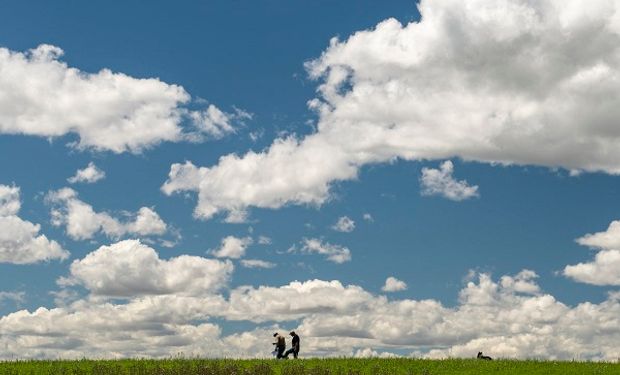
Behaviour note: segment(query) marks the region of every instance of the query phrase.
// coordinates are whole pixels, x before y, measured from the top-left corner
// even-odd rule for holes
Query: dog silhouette
[[[477,359],[488,360],[492,360],[492,358],[488,356],[483,355],[483,353],[482,352],[478,352],[477,357]]]

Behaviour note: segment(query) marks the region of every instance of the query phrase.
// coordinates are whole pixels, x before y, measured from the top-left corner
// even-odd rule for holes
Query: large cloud
[[[66,225],[67,234],[72,238],[78,240],[91,238],[100,232],[111,238],[118,238],[128,234],[145,236],[154,235],[161,235],[167,232],[168,226],[152,208],[142,206],[135,214],[128,214],[130,220],[122,221],[105,212],[95,212],[92,206],[80,200],[76,191],[70,188],[64,188],[57,191],[51,191],[46,196],[46,201],[53,206],[52,211],[52,224],[56,226]]]
[[[139,152],[164,141],[199,140],[206,135],[217,138],[233,131],[232,121],[241,118],[247,118],[247,113],[227,114],[212,105],[201,111],[190,111],[183,106],[190,101],[190,95],[180,86],[166,83],[155,78],[141,79],[104,69],[97,73],[87,73],[68,66],[59,59],[64,52],[58,47],[49,45],[42,45],[23,53],[0,48],[0,134],[22,134],[46,137],[56,137],[71,133],[78,135],[79,139],[74,145],[82,150],[86,148],[116,152]],[[183,130],[182,121],[192,122],[195,126],[188,130]]]
[[[161,260],[155,250],[135,240],[126,240],[107,246],[103,246],[81,259],[75,260],[70,266],[70,277],[61,279],[60,284],[65,286],[80,284],[87,288],[93,295],[113,297],[131,297],[143,295],[160,295],[165,294],[188,295],[199,295],[212,294],[226,285],[234,267],[229,261],[225,262],[193,256],[184,255],[166,260]]]
[[[0,357],[74,357],[168,356],[182,351],[185,355],[267,357],[272,332],[293,329],[303,337],[302,356],[351,356],[358,352],[381,352],[385,355],[394,350],[411,350],[412,355],[436,357],[472,357],[480,350],[495,357],[524,358],[600,359],[615,360],[619,354],[617,343],[620,338],[620,297],[615,293],[599,304],[586,302],[570,308],[544,292],[535,284],[536,273],[526,270],[515,276],[504,276],[498,283],[485,273],[464,285],[457,306],[447,307],[434,300],[393,299],[370,293],[356,285],[345,285],[338,281],[313,280],[280,286],[240,287],[232,290],[228,299],[216,294],[186,295],[175,294],[149,295],[133,298],[122,304],[90,298],[52,309],[40,308],[31,312],[22,310],[0,318],[0,344],[4,349]],[[214,318],[280,323],[263,323],[255,329],[225,336],[217,325],[209,321]]]
[[[17,216],[21,207],[20,196],[20,189],[15,186],[0,185],[0,263],[29,264],[56,259],[65,259],[69,256],[69,252],[63,249],[56,241],[50,240],[44,235],[40,234],[40,225],[29,222]]]
[[[384,20],[372,30],[360,31],[343,41],[334,38],[321,57],[306,65],[312,78],[321,79],[318,98],[309,103],[319,114],[318,131],[302,139],[292,137],[276,140],[266,151],[223,156],[216,166],[198,167],[190,163],[172,165],[168,181],[162,187],[167,194],[185,190],[198,192],[197,217],[209,218],[219,211],[239,210],[249,206],[277,208],[287,204],[321,204],[327,200],[332,182],[357,178],[359,167],[371,163],[383,163],[397,158],[416,160],[460,158],[489,163],[535,165],[620,174],[620,128],[616,125],[620,111],[620,8],[615,0],[601,0],[594,4],[579,0],[545,0],[534,2],[527,0],[423,0],[419,5],[422,20],[404,25],[393,19]]]

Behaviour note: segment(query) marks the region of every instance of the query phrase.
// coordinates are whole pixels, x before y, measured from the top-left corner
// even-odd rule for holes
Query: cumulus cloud
[[[332,227],[333,230],[341,232],[345,232],[347,233],[352,232],[355,228],[355,223],[353,220],[346,216],[341,216],[338,220]]]
[[[458,181],[454,179],[453,174],[454,169],[452,161],[447,160],[440,165],[440,169],[422,168],[422,174],[420,178],[421,190],[421,195],[439,195],[454,201],[460,201],[478,196],[478,186],[471,186],[464,180]]]
[[[247,247],[253,243],[252,237],[245,237],[241,238],[233,236],[228,236],[222,239],[220,247],[209,252],[214,256],[221,258],[228,258],[237,259],[243,257],[245,254]]]
[[[612,221],[605,231],[586,235],[577,239],[576,242],[582,245],[598,250],[595,256],[594,260],[566,266],[563,271],[564,275],[577,281],[595,285],[612,285],[616,286],[620,285],[620,221]]]
[[[564,275],[577,281],[595,285],[612,285],[616,286],[620,285],[620,250],[611,249],[607,250],[603,250],[597,253],[593,261],[580,263],[566,266],[563,271]]]
[[[579,0],[565,2],[516,0],[499,1],[423,0],[418,4],[422,20],[404,25],[393,19],[385,20],[372,29],[357,32],[345,40],[333,39],[321,56],[307,65],[310,76],[320,81],[318,97],[309,104],[320,115],[316,132],[300,139],[294,136],[276,139],[271,146],[260,152],[223,156],[215,166],[199,167],[190,162],[172,165],[168,179],[161,189],[167,194],[183,191],[198,192],[196,216],[207,219],[219,212],[249,207],[278,208],[288,204],[321,205],[330,198],[330,188],[334,182],[355,179],[361,166],[395,160],[443,160],[453,158],[495,164],[533,165],[620,174],[620,131],[616,125],[620,112],[619,98],[615,94],[620,88],[620,12],[615,0],[600,0],[595,6]]]
[[[105,172],[100,169],[91,161],[86,168],[77,170],[75,175],[67,179],[68,182],[73,184],[78,183],[94,183],[104,178],[105,178]]]
[[[43,44],[26,52],[16,52],[0,47],[0,134],[22,134],[52,138],[74,133],[79,138],[73,145],[79,149],[94,149],[119,153],[128,151],[136,153],[165,141],[197,140],[197,135],[205,134],[218,138],[234,130],[230,122],[240,114],[226,114],[213,105],[204,110],[190,111],[184,106],[191,101],[190,95],[180,86],[163,82],[156,78],[140,79],[105,69],[95,73],[88,73],[69,66],[60,59],[64,52],[60,47]],[[196,125],[185,131],[182,125],[185,120],[192,122]]]
[[[620,249],[620,221],[612,221],[608,227],[605,231],[586,235],[577,239],[576,242],[581,245],[586,246],[597,249]]]
[[[320,239],[312,238],[309,239],[305,238],[302,242],[301,246],[298,250],[297,246],[294,246],[289,249],[289,252],[296,252],[298,251],[309,254],[314,253],[324,255],[326,256],[327,260],[338,264],[347,262],[351,260],[351,251],[347,248],[343,246],[331,244]]]
[[[137,235],[144,236],[165,234],[167,230],[167,225],[152,208],[142,207],[135,213],[128,213],[129,220],[122,221],[105,212],[96,212],[92,206],[80,200],[76,191],[70,188],[64,188],[59,190],[49,192],[46,196],[46,200],[51,206],[52,224],[56,226],[65,225],[67,234],[72,238],[76,240],[90,239],[100,232],[111,238],[119,238],[126,235]]]
[[[391,276],[386,279],[384,286],[381,289],[382,291],[387,292],[393,292],[402,291],[407,289],[407,284],[403,281]]]
[[[252,259],[243,259],[240,261],[242,266],[246,268],[259,268],[268,269],[273,268],[277,265],[274,263],[262,260]]]
[[[338,281],[311,280],[276,286],[243,286],[231,290],[228,298],[208,292],[200,295],[180,294],[143,295],[119,304],[109,300],[83,299],[62,307],[19,311],[0,318],[2,358],[17,356],[21,358],[78,358],[86,356],[109,357],[145,356],[164,357],[180,352],[188,355],[242,357],[266,357],[264,343],[269,342],[272,332],[293,329],[303,336],[303,356],[388,355],[393,349],[410,350],[413,355],[436,358],[457,357],[473,357],[480,350],[494,357],[525,358],[616,360],[618,356],[617,342],[620,338],[620,300],[617,294],[610,294],[606,300],[599,303],[586,302],[570,307],[543,292],[531,293],[531,286],[520,292],[514,283],[493,280],[488,274],[482,274],[463,286],[456,305],[449,308],[434,300],[388,299],[384,296],[374,295],[355,285],[345,285]],[[211,318],[233,321],[251,321],[259,324],[256,329],[225,336]],[[524,279],[534,283],[535,273],[526,270],[517,275],[506,275],[499,280]]]
[[[43,234],[39,234],[40,230],[40,225],[29,222],[17,216],[21,207],[20,194],[20,188],[15,186],[0,185],[0,263],[29,264],[58,259],[63,260],[69,256],[69,252],[63,249],[56,241],[50,240]]]
[[[156,251],[137,240],[126,240],[107,246],[103,246],[71,264],[69,277],[61,278],[58,283],[63,286],[81,285],[88,289],[92,295],[108,297],[131,297],[149,295],[158,295],[173,294],[182,296],[187,295],[199,295],[212,294],[226,285],[233,270],[232,263],[192,256],[184,255],[166,260],[160,259]]]

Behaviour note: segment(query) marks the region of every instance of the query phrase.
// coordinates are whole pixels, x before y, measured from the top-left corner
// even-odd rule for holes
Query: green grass
[[[559,374],[563,375],[612,374],[620,374],[620,364],[615,363],[597,362],[518,361],[508,360],[483,361],[472,359],[429,360],[407,359],[314,359],[281,361],[271,360],[212,360],[190,359],[148,360],[122,360],[106,361],[90,360],[68,361],[20,361],[0,362],[0,375],[58,375],[96,374],[151,375],[195,374],[206,375],[281,375],[383,375],[404,374],[421,375],[466,374]]]

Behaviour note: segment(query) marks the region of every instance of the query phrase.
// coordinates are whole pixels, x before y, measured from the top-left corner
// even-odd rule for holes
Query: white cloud
[[[49,192],[46,196],[46,201],[52,205],[52,224],[56,226],[65,225],[67,234],[72,238],[77,240],[90,239],[100,232],[111,238],[119,238],[126,235],[137,235],[144,236],[164,234],[167,230],[167,225],[152,208],[142,207],[136,213],[128,214],[129,221],[122,221],[105,212],[95,212],[92,206],[79,199],[76,191],[70,188],[64,188],[59,190]]]
[[[100,169],[91,161],[86,168],[77,170],[75,175],[67,179],[68,182],[73,184],[76,183],[94,183],[104,178],[105,178],[105,172]]]
[[[258,239],[258,244],[263,245],[268,245],[272,244],[272,239],[269,237],[261,235]]]
[[[502,276],[501,281],[500,279],[501,286],[507,290],[513,290],[518,293],[535,294],[540,293],[540,289],[534,280],[539,277],[534,271],[525,269],[523,270],[513,277],[511,276]]]
[[[419,5],[421,21],[403,25],[394,19],[384,20],[373,29],[358,32],[342,42],[334,38],[320,57],[306,65],[311,77],[321,80],[317,97],[309,105],[320,114],[316,132],[303,138],[278,138],[264,151],[222,157],[217,164],[209,167],[197,167],[190,163],[172,165],[168,179],[161,189],[167,194],[182,191],[194,191],[199,193],[195,216],[207,219],[219,212],[249,207],[278,208],[288,204],[321,205],[330,198],[330,188],[334,182],[355,179],[361,166],[386,162],[399,158],[406,160],[443,160],[453,158],[495,164],[535,165],[620,174],[620,133],[616,120],[620,115],[620,98],[615,94],[620,88],[620,25],[616,0],[601,0],[594,6],[580,0],[560,1],[496,0],[422,0]]]
[[[465,180],[457,181],[452,176],[454,169],[452,162],[448,160],[444,162],[440,165],[440,169],[422,168],[422,174],[420,178],[421,190],[421,195],[439,195],[454,201],[460,201],[478,196],[478,186],[470,186]]]
[[[341,232],[345,232],[347,233],[352,232],[355,228],[355,222],[347,216],[343,216],[338,219],[338,220],[332,227],[332,229]]]
[[[14,302],[18,304],[23,303],[25,300],[25,292],[12,292],[0,291],[0,305],[2,305],[3,301],[9,300]]]
[[[253,259],[243,259],[240,261],[242,266],[246,268],[261,268],[268,269],[273,268],[277,265],[276,264],[271,262],[261,260]]]
[[[393,292],[402,291],[407,289],[407,284],[403,281],[391,276],[386,279],[384,286],[381,289],[382,291],[387,292]]]
[[[564,268],[564,275],[577,281],[595,285],[609,285],[620,286],[620,250],[611,250],[602,250],[596,254],[594,260],[586,263],[579,263],[575,265],[569,265]]]
[[[395,358],[399,357],[399,356],[393,353],[387,352],[378,352],[370,348],[363,348],[365,349],[360,349],[356,350],[352,357],[355,358]]]
[[[0,216],[4,216],[17,215],[21,207],[20,196],[20,191],[19,187],[14,186],[0,185]]]
[[[228,236],[222,239],[220,247],[217,249],[211,250],[210,252],[213,256],[223,258],[230,258],[237,259],[243,257],[245,254],[247,247],[253,243],[252,237],[246,237],[240,238],[233,236]]]
[[[69,252],[63,249],[56,241],[50,240],[43,234],[39,234],[40,230],[40,225],[24,220],[17,216],[21,207],[19,187],[14,186],[0,185],[0,263],[29,264],[58,259],[63,260],[69,256]]]
[[[483,274],[463,287],[458,303],[449,308],[434,300],[389,299],[374,295],[355,285],[344,285],[338,281],[311,280],[278,286],[240,287],[231,290],[228,300],[207,288],[204,294],[178,294],[148,295],[129,299],[120,304],[91,297],[61,307],[19,311],[0,318],[2,358],[30,358],[133,357],[167,357],[178,352],[198,356],[239,357],[267,357],[272,332],[294,330],[302,336],[302,356],[373,356],[395,350],[409,350],[417,356],[438,358],[455,357],[474,357],[479,350],[494,357],[525,358],[616,360],[618,356],[617,342],[620,338],[620,300],[615,293],[601,303],[586,302],[570,307],[543,293],[519,292],[513,283],[495,281],[489,275]],[[255,329],[225,336],[211,318],[262,323]],[[527,280],[533,283],[535,273],[526,270],[515,276],[505,276],[500,280]],[[149,269],[151,262],[135,261],[134,265]],[[106,265],[117,263],[116,257],[107,257]],[[174,290],[187,290],[175,284]],[[155,264],[166,262],[155,257]],[[171,268],[163,272],[171,276]],[[117,283],[128,285],[124,279]]]
[[[612,221],[609,225],[606,231],[589,234],[577,239],[576,242],[581,245],[599,249],[620,249],[620,221]]]
[[[336,263],[344,263],[351,260],[351,253],[349,249],[343,246],[331,244],[327,242],[324,242],[320,239],[313,238],[307,239],[308,238],[302,240],[302,245],[300,251],[304,253],[315,253],[327,256],[327,260]],[[294,246],[289,249],[289,252],[296,252],[297,248]]]
[[[70,277],[58,280],[61,286],[82,285],[89,290],[92,295],[108,297],[131,297],[147,295],[154,295],[173,294],[181,296],[186,295],[194,296],[199,295],[212,294],[226,285],[233,270],[232,263],[192,256],[184,255],[166,260],[160,259],[156,251],[136,240],[126,240],[107,246],[103,246],[87,255],[82,259],[75,260],[70,267]]]
[[[590,247],[598,250],[593,261],[566,266],[563,271],[564,275],[577,281],[595,285],[612,285],[616,286],[620,285],[620,221],[612,221],[606,231],[586,235],[577,239],[576,242],[581,245]]]
[[[366,221],[370,222],[374,222],[374,220],[373,216],[369,213],[364,213],[363,215],[363,219]]]
[[[190,112],[190,117],[197,128],[202,134],[206,134],[216,139],[221,138],[230,133],[234,133],[235,129],[233,125],[233,121],[241,121],[251,119],[252,115],[249,113],[238,109],[233,113],[226,113],[210,103],[206,110]]]
[[[226,114],[211,104],[205,111],[190,111],[184,106],[190,102],[191,97],[181,86],[165,83],[156,78],[140,79],[105,69],[91,74],[71,67],[59,59],[64,52],[59,47],[42,44],[34,49],[24,52],[16,52],[0,47],[0,133],[31,135],[52,138],[71,133],[80,137],[74,146],[80,149],[104,150],[119,153],[128,151],[136,153],[165,141],[197,140],[197,136],[204,133],[217,137],[232,131],[231,123],[239,114]],[[186,131],[181,125],[186,120],[193,122],[197,128]]]

